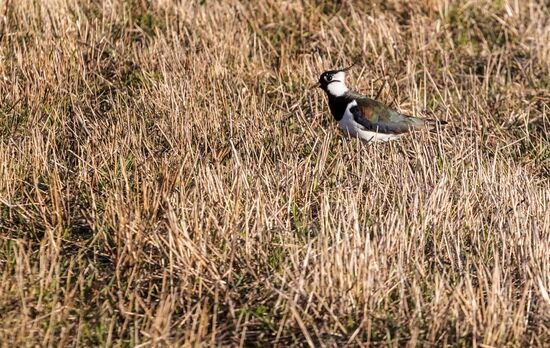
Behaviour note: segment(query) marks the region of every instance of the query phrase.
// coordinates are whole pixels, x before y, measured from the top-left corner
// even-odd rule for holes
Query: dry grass
[[[550,14],[548,2],[531,0],[471,1],[348,1],[338,4],[321,0],[252,2],[111,0],[103,3],[91,0],[5,0],[0,3],[0,327],[0,341],[12,345],[152,346],[193,344],[218,345],[405,345],[542,346],[550,342],[550,91]],[[437,134],[418,134],[394,143],[368,145],[342,137],[335,127],[322,92],[306,89],[324,69],[347,65],[360,53],[360,67],[351,73],[350,84],[370,96],[387,80],[380,99],[405,112],[449,120],[451,125]]]

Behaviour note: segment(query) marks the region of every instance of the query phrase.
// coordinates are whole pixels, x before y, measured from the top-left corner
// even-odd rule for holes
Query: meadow
[[[0,11],[0,346],[468,346],[485,347],[549,346],[550,336],[550,2],[542,0],[414,0],[334,1],[320,0],[210,1],[174,0],[1,0]],[[324,70],[347,66],[357,59],[357,66],[349,72],[348,85],[405,113],[450,122],[437,132],[420,132],[390,143],[368,144],[347,137],[337,129],[322,91],[309,88]]]

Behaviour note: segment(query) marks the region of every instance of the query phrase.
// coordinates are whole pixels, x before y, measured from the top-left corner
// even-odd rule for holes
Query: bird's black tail
[[[429,119],[425,121],[430,128],[430,131],[436,131],[438,127],[439,128],[449,123],[448,122],[443,120]]]
[[[434,125],[432,126],[440,125],[440,126],[448,124],[448,122],[443,120],[432,119],[428,119],[427,121],[429,125]]]

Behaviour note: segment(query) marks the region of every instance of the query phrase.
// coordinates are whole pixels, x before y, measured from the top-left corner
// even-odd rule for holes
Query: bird
[[[380,102],[353,91],[348,88],[345,81],[347,71],[353,67],[355,63],[346,68],[326,71],[321,74],[319,80],[313,87],[319,87],[326,93],[330,110],[338,125],[344,132],[367,142],[385,142],[397,139],[406,134],[416,130],[427,129],[434,130],[439,125],[445,125],[446,121],[414,117],[402,114]]]

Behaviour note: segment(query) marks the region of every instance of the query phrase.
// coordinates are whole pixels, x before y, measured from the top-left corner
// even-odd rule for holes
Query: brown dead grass
[[[0,3],[0,291],[0,341],[10,345],[152,346],[167,345],[368,345],[545,346],[550,340],[550,130],[550,10],[544,1],[387,1],[331,3],[323,0],[242,2],[113,0],[102,3],[89,0],[5,0]],[[419,134],[388,144],[368,145],[341,137],[330,116],[323,94],[306,89],[324,69],[347,65],[358,55],[361,65],[351,73],[350,84],[366,94],[375,95],[384,78],[388,81],[379,99],[405,112],[448,120],[452,124],[436,134]]]

